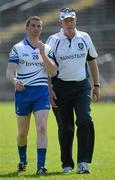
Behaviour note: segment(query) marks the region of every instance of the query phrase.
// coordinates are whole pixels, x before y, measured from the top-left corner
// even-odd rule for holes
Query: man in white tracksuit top
[[[58,72],[55,78],[52,79],[52,83],[53,87],[51,91],[51,101],[54,113],[57,121],[58,127],[58,136],[60,145],[61,153],[61,159],[62,163],[63,173],[71,172],[74,167],[74,163],[72,157],[72,149],[74,133],[74,111],[77,118],[76,122],[77,128],[77,132],[76,132],[78,143],[78,150],[77,163],[78,173],[90,173],[87,163],[91,163],[92,159],[93,152],[94,146],[94,126],[90,115],[91,87],[88,81],[88,76],[89,76],[87,67],[89,64],[89,69],[90,69],[93,81],[93,87],[92,91],[94,100],[97,102],[99,101],[100,95],[99,72],[96,60],[97,56],[97,53],[90,37],[87,33],[76,30],[76,14],[74,10],[67,8],[63,8],[60,12],[60,17],[59,22],[61,26],[61,29],[59,33],[54,34],[49,37],[46,43],[50,45],[54,52],[50,54],[51,58],[55,61],[58,67]]]

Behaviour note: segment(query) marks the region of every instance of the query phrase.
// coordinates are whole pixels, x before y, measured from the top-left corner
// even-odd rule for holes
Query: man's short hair
[[[41,21],[41,18],[38,16],[30,16],[26,21],[26,26],[29,26],[31,20]]]
[[[76,14],[74,9],[72,8],[64,8],[60,10],[60,20],[63,20],[69,17],[76,19],[74,18],[76,18]]]

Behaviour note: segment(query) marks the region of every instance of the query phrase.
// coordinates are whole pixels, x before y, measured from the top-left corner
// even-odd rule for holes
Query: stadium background
[[[71,7],[75,9],[78,17],[77,28],[82,31],[85,31],[89,33],[93,41],[99,55],[98,60],[99,67],[100,71],[101,83],[101,101],[115,101],[115,33],[114,35],[115,29],[115,1],[113,0],[53,0],[0,0],[0,101],[4,101],[13,100],[13,87],[6,79],[5,72],[6,74],[6,68],[8,60],[8,55],[11,48],[13,44],[19,41],[23,37],[25,33],[24,28],[25,30],[25,21],[29,16],[33,15],[37,15],[41,17],[43,21],[44,25],[43,34],[42,32],[41,38],[44,42],[50,34],[57,32],[59,28],[57,21],[58,21],[59,10],[63,7]]]

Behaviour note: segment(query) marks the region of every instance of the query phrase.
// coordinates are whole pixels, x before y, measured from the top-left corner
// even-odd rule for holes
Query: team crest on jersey
[[[78,43],[78,46],[81,51],[84,47],[84,44],[82,43]]]

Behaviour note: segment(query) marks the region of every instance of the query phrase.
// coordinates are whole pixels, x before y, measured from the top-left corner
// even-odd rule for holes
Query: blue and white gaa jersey
[[[60,32],[50,36],[47,41],[46,44],[50,45],[53,51],[50,55],[51,58],[54,59],[57,64],[58,68],[58,73],[57,77],[65,81],[79,81],[83,80],[88,76],[87,65],[87,61],[90,61],[95,59],[96,57],[97,59],[97,53],[90,37],[87,33],[76,30],[75,36],[71,39],[68,39],[64,34],[62,28]]]
[[[38,48],[34,48],[29,42],[27,39],[24,39],[18,43],[14,45],[9,55],[9,62],[16,63],[19,65],[17,67],[16,78],[24,83],[24,85],[32,86],[47,85],[48,85],[48,75],[45,69],[43,61]],[[47,55],[51,50],[51,48],[47,45],[45,45],[45,50]]]

